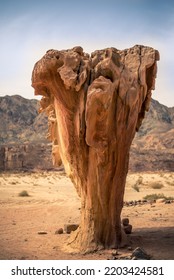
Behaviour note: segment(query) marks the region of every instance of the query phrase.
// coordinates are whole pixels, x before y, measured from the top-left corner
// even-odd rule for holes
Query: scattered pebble
[[[68,234],[72,233],[71,232],[71,231],[75,231],[79,226],[79,224],[65,224],[64,227],[64,231]]]
[[[45,231],[39,231],[38,234],[40,235],[44,235],[48,233]]]
[[[170,200],[166,200],[165,203],[166,204],[170,204],[172,202]]]
[[[63,234],[63,228],[59,228],[59,229],[55,231],[55,234]]]
[[[127,226],[124,226],[124,230],[126,234],[131,234],[132,230],[132,225],[128,224]]]
[[[131,234],[132,230],[132,225],[129,224],[129,218],[123,218],[122,221],[123,228],[126,234]]]
[[[154,203],[162,203],[169,204],[173,202],[173,200],[158,199],[156,200],[148,200],[144,199],[142,200],[138,200],[132,201],[134,200],[129,201],[125,201],[124,204],[124,206],[130,207],[128,206],[134,206],[138,205],[138,206],[146,204],[149,204],[153,205]],[[151,206],[153,207],[155,206]]]
[[[129,225],[129,219],[127,218],[123,218],[122,221],[123,226],[125,226]]]
[[[165,201],[165,199],[157,199],[156,202],[159,203],[164,203]]]
[[[150,257],[145,251],[145,250],[139,247],[137,247],[132,253],[131,257],[133,260],[134,256],[136,259],[146,260],[149,260],[150,258]]]
[[[119,255],[118,251],[117,250],[113,250],[112,252],[112,256],[115,256]]]

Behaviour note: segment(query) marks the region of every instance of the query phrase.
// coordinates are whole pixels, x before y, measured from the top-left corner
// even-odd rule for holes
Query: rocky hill
[[[38,114],[39,102],[36,100],[29,100],[17,95],[0,97],[0,169],[27,168],[51,168],[51,148],[49,143],[46,139],[47,129],[47,117],[43,114]],[[169,108],[159,103],[158,101],[152,100],[150,109],[144,120],[140,131],[137,133],[132,145],[130,156],[130,171],[154,171],[163,170],[174,171],[174,108]]]
[[[1,119],[0,128],[0,145],[5,144],[5,145],[10,144],[20,144],[36,142],[41,142],[45,143],[46,139],[45,135],[47,130],[47,117],[43,114],[38,114],[39,104],[38,100],[29,100],[22,97],[18,95],[13,95],[15,96],[10,96],[0,97],[0,121]]]
[[[133,171],[153,170],[151,171],[163,170],[174,171],[174,108],[169,108],[152,99],[152,100],[149,112],[146,113],[146,117],[143,122],[143,123],[132,144],[130,159],[130,169]]]

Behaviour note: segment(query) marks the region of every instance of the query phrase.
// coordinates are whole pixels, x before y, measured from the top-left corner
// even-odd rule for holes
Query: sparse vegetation
[[[137,183],[138,185],[143,184],[143,177],[141,176],[140,175],[137,181]]]
[[[139,192],[140,190],[140,189],[139,185],[143,184],[143,177],[141,176],[137,179],[136,183],[131,187],[136,191]]]
[[[12,181],[11,183],[12,185],[16,185],[18,183],[16,181]]]
[[[156,189],[160,189],[164,187],[162,183],[157,182],[153,182],[150,184],[150,188]]]
[[[174,182],[168,181],[166,181],[167,184],[171,186],[174,186]]]
[[[164,193],[158,194],[154,193],[156,194],[151,194],[147,195],[144,197],[142,198],[150,201],[160,199],[170,200],[174,200],[174,197],[169,197],[171,196],[168,197],[163,194]]]
[[[21,197],[28,197],[29,195],[27,191],[24,190],[20,192],[19,195]]]
[[[140,189],[137,183],[131,187],[133,188],[133,189],[138,192],[140,191]]]

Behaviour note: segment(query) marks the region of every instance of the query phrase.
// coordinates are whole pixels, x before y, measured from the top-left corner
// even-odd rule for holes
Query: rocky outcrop
[[[41,110],[46,111],[49,121],[49,133],[53,146],[58,146],[57,154],[61,159],[68,175],[72,180],[81,199],[81,224],[71,245],[82,251],[94,250],[99,247],[115,247],[124,243],[124,234],[121,228],[120,216],[122,208],[126,176],[128,171],[129,150],[136,131],[138,130],[149,107],[151,98],[151,92],[154,88],[157,69],[156,62],[159,58],[158,52],[152,48],[138,45],[122,51],[112,48],[96,51],[89,56],[81,47],[61,51],[49,50],[40,61],[35,64],[32,76],[32,84],[36,95],[43,95],[41,102]]]

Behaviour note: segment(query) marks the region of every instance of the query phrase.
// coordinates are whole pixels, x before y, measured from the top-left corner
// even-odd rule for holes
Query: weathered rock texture
[[[32,100],[26,99],[18,95],[8,96],[0,97],[0,120],[2,120],[0,123],[0,145],[15,144],[13,145],[20,144],[27,144],[32,142],[39,143],[42,141],[42,143],[47,143],[45,136],[47,129],[47,117],[43,114],[38,115],[38,111],[39,105],[37,100]]]
[[[72,180],[81,199],[81,223],[70,245],[82,251],[94,250],[102,246],[103,248],[115,247],[123,243],[123,232],[121,228],[120,216],[123,204],[123,198],[129,158],[129,150],[136,131],[138,130],[149,107],[151,96],[151,92],[154,88],[157,68],[156,63],[159,58],[158,52],[152,48],[137,45],[132,48],[121,51],[114,48],[110,48],[93,52],[90,57],[81,47],[61,51],[49,50],[40,61],[35,64],[32,76],[32,84],[36,95],[43,95],[41,102],[41,111],[44,110],[48,113],[50,139],[52,140],[56,160],[59,164],[61,159],[68,175]]]
[[[34,144],[12,145],[4,145],[0,146],[0,171],[24,170],[36,169],[34,170],[41,169],[47,170],[53,168],[51,160],[51,149],[50,145],[32,143]]]

